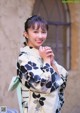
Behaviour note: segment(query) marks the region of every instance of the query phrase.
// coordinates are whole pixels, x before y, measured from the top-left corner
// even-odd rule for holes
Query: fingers
[[[52,47],[46,46],[44,47],[47,54],[53,56],[54,58],[54,54],[51,48]]]
[[[48,61],[52,66],[52,64],[54,60],[54,54],[51,48],[47,46],[45,47],[40,46],[39,51],[40,57],[43,58],[44,61]]]
[[[47,57],[53,57],[54,59],[54,57],[53,53],[46,53]]]
[[[53,51],[51,50],[45,50],[46,53],[53,53]]]
[[[52,47],[47,46],[43,47],[44,46],[40,46],[39,51],[41,53],[43,53],[47,55],[45,56],[49,56],[52,57],[50,56],[54,57],[54,54],[51,48]]]
[[[46,50],[45,49],[44,47],[40,46],[39,50],[42,51]]]
[[[51,47],[47,46],[43,47],[46,49],[44,50],[52,50]]]
[[[39,53],[42,58],[46,56],[45,48],[41,46],[40,45],[39,52]]]
[[[51,48],[52,47],[45,46],[44,49],[45,47],[45,51],[49,52],[53,52]]]

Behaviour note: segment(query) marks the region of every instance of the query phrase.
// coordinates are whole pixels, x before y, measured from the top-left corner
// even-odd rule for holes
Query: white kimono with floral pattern
[[[37,50],[34,48],[28,46],[24,46],[26,47],[21,48],[19,58],[18,56],[17,69],[17,74],[20,78],[20,81],[22,85],[22,99],[23,113],[55,113],[59,113],[64,102],[64,97],[63,92],[66,86],[67,76],[67,71],[55,61],[56,62],[54,62],[57,67],[60,74],[59,76],[55,71],[52,66],[47,63],[45,63],[39,55],[38,50]]]

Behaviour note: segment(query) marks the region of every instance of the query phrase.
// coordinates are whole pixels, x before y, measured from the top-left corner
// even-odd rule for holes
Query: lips
[[[35,41],[38,43],[42,43],[44,41]]]

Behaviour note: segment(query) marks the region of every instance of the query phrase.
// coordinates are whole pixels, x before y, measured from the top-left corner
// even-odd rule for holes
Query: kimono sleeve
[[[31,90],[35,90],[41,92],[51,92],[55,90],[60,87],[63,83],[63,80],[54,70],[48,63],[44,63],[43,66],[39,66],[38,67],[37,62],[33,62],[36,60],[32,59],[28,59],[30,58],[26,55],[28,54],[21,54],[23,55],[19,56],[17,64],[17,73],[19,76],[23,85],[24,85]]]
[[[55,61],[56,62],[54,62],[57,67],[59,73],[64,82],[66,82],[67,81],[68,73],[64,67],[60,65]]]
[[[64,91],[66,87],[67,81],[68,73],[64,67],[60,65],[56,62],[55,61],[55,65],[57,66],[58,71],[60,75],[63,80],[63,84],[59,87],[59,100],[57,112],[59,112],[61,109],[63,105],[65,100],[64,95]]]

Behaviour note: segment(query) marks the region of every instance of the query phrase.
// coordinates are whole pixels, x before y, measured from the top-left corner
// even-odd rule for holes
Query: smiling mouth
[[[37,41],[37,43],[42,43],[44,41]]]
[[[35,42],[39,43],[42,43],[44,41],[42,40],[40,40]]]

